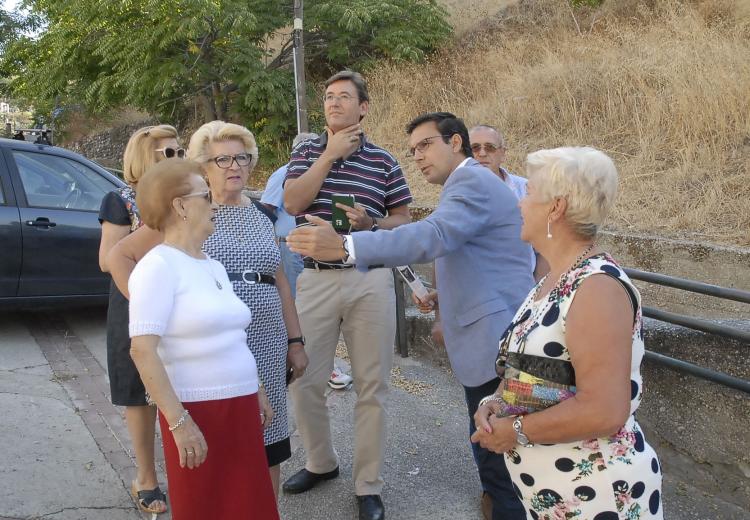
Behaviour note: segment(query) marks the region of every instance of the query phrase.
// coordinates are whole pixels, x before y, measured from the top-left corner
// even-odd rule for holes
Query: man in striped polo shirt
[[[383,486],[382,471],[385,445],[385,402],[392,363],[395,333],[395,295],[391,270],[373,266],[368,272],[359,271],[341,262],[321,263],[305,258],[305,268],[298,279],[296,304],[303,332],[307,339],[308,367],[304,376],[291,386],[297,423],[307,455],[306,466],[286,481],[283,488],[286,493],[299,493],[309,490],[318,483],[338,476],[338,459],[332,443],[325,394],[327,382],[332,371],[338,337],[342,331],[351,359],[357,402],[355,406],[355,442],[353,471],[360,519],[384,519],[384,509],[380,496]],[[391,229],[410,222],[408,206],[412,198],[399,164],[388,152],[368,141],[363,134],[360,123],[368,111],[369,99],[365,82],[360,74],[343,70],[327,80],[324,102],[327,129],[320,137],[303,142],[293,150],[286,177],[284,203],[289,212],[297,215],[297,225],[306,224],[306,213],[332,221],[332,194],[354,195],[355,207],[338,206],[346,212],[353,231]]]

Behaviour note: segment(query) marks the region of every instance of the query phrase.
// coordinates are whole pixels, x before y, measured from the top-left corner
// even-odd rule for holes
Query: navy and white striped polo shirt
[[[331,222],[331,194],[350,194],[355,196],[355,201],[363,206],[371,217],[385,218],[387,210],[408,204],[413,200],[400,166],[394,157],[386,151],[365,139],[363,144],[346,160],[337,160],[332,166],[318,193],[310,206],[296,217],[297,225],[307,222],[303,215],[311,214]],[[300,143],[292,152],[290,161],[285,179],[296,179],[306,172],[325,150],[327,143],[327,132],[317,138]]]

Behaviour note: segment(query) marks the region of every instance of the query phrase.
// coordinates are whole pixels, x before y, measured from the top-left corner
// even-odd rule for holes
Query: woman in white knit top
[[[214,230],[211,196],[198,164],[180,159],[169,159],[150,168],[142,178],[137,200],[142,219],[150,227],[164,232],[164,242],[147,253],[136,266],[129,280],[131,353],[147,391],[159,408],[173,520],[254,518],[277,519],[278,514],[267,467],[262,434],[262,424],[271,422],[273,413],[258,378],[255,360],[246,345],[246,328],[250,321],[250,310],[234,293],[224,267],[201,252],[201,245]]]

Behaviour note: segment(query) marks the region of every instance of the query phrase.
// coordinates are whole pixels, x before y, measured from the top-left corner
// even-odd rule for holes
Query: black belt
[[[352,268],[355,266],[352,264],[334,263],[325,263],[317,262],[313,260],[309,260],[305,259],[303,263],[304,268],[310,269],[321,270],[339,270]],[[369,265],[367,269],[373,269],[380,268],[384,267],[383,263],[378,265]]]
[[[228,273],[228,277],[230,281],[243,281],[248,284],[251,285],[262,283],[273,285],[275,285],[275,280],[274,276],[247,270],[240,273]]]
[[[313,260],[304,260],[303,263],[304,268],[310,269],[323,270],[339,270],[353,268],[354,266],[353,264],[333,263],[323,263],[317,262]]]

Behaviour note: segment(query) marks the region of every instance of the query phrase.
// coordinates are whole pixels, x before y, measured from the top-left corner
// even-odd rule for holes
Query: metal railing
[[[628,268],[623,268],[627,275],[633,279],[732,301],[750,304],[750,291],[722,287],[692,280]],[[702,319],[645,306],[642,308],[643,316],[664,322],[732,339],[750,345],[750,331]],[[645,358],[675,370],[683,372],[750,394],[750,381],[651,351],[646,349]],[[406,316],[406,299],[404,295],[405,284],[394,270],[396,292],[397,328],[396,343],[398,353],[403,357],[408,357],[408,340]]]
[[[658,285],[665,286],[718,298],[750,304],[750,291],[722,287],[697,281],[629,268],[623,269],[630,278]],[[744,343],[750,344],[750,331],[737,328],[694,317],[645,306],[642,308],[643,316],[688,328],[732,339]],[[750,381],[651,351],[646,349],[645,358],[678,371],[687,373],[750,394]]]

